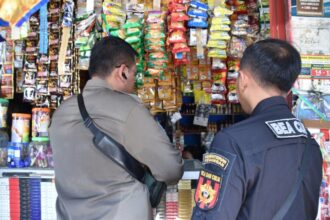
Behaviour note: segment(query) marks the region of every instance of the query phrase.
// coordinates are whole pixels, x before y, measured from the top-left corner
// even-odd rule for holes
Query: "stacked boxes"
[[[9,181],[9,187],[10,203],[9,201],[10,207],[10,219],[13,220],[20,220],[20,196],[19,179],[17,178],[10,178]]]
[[[40,182],[41,182],[40,178],[32,178],[30,179],[29,180],[29,184],[27,189],[29,190],[30,194],[30,219],[36,220],[41,219],[41,195]]]
[[[7,178],[0,178],[0,215],[0,219],[10,219],[10,204],[9,187],[9,179]]]
[[[56,183],[52,182],[52,179],[43,179],[41,182],[41,212],[42,220],[55,220],[56,218],[56,209],[55,207],[57,195],[56,191],[55,184]]]
[[[193,206],[194,208],[193,196],[191,188],[191,180],[182,180],[178,182],[178,186],[179,206],[179,210],[178,215],[180,220],[189,220],[191,219],[192,211]]]
[[[165,212],[166,220],[174,220],[178,219],[178,197],[177,186],[169,186],[167,191],[166,194],[166,205]]]

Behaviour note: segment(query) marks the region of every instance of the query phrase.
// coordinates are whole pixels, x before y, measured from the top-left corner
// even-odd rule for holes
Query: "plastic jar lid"
[[[49,137],[33,137],[32,140],[34,142],[48,142],[49,141]]]
[[[31,115],[29,114],[17,113],[13,113],[12,116],[14,118],[18,118],[31,119]]]
[[[33,112],[41,111],[44,112],[50,112],[50,109],[48,108],[33,108],[32,111]]]
[[[9,104],[9,100],[1,98],[0,99],[0,104]]]

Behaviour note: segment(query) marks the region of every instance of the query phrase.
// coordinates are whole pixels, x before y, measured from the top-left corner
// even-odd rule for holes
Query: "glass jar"
[[[53,167],[53,157],[52,150],[49,143],[49,138],[47,137],[34,137],[29,145],[30,159],[30,166],[32,167],[45,168],[49,167]]]
[[[29,155],[26,153],[28,148],[28,143],[24,143],[8,142],[7,151],[8,151],[7,162],[8,167],[13,168],[18,168],[25,167],[29,166]]]

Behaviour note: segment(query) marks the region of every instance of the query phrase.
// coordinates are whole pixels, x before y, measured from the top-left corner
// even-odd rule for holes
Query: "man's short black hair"
[[[300,73],[301,69],[301,60],[299,52],[291,45],[287,42],[282,40],[274,39],[267,39],[255,43],[249,46],[244,52],[243,56],[241,60],[240,67],[243,71],[245,69],[249,70],[261,87],[265,87],[272,86],[284,92],[288,92],[291,88]]]
[[[96,75],[102,78],[106,77],[111,74],[114,68],[119,66],[124,63],[127,67],[131,67],[135,62],[135,57],[137,54],[135,50],[125,41],[117,37],[112,36],[108,36],[103,38],[95,44],[93,48],[92,48],[89,66],[89,73],[90,77]]]

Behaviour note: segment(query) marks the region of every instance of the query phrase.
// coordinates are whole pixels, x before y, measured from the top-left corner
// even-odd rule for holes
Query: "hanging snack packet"
[[[227,17],[213,17],[211,21],[211,25],[230,25],[231,23],[230,19]]]
[[[197,33],[196,29],[192,28],[190,29],[189,30],[189,46],[196,46],[197,44]],[[206,29],[202,29],[201,31],[202,33],[201,38],[202,36],[201,43],[202,41],[202,46],[205,46],[207,42],[207,38],[208,30]]]
[[[207,47],[210,48],[212,47],[213,48],[226,49],[227,47],[227,43],[226,41],[218,40],[209,40],[207,44]]]
[[[176,30],[172,32],[171,32],[169,37],[168,40],[169,43],[185,43],[186,41],[186,37],[184,32],[180,30]]]
[[[173,46],[172,51],[173,53],[184,52],[189,52],[190,50],[190,49],[187,44],[188,43],[175,43]]]
[[[216,17],[220,17],[229,16],[233,14],[233,11],[226,8],[227,7],[221,6],[216,6],[213,11],[214,16]]]
[[[126,35],[125,36],[125,31],[122,29],[118,29],[120,30],[113,30],[109,32],[111,36],[120,37],[118,38],[125,39]]]
[[[159,99],[164,100],[171,100],[172,98],[172,87],[169,85],[164,85],[162,86],[158,86],[158,95]]]
[[[170,2],[168,8],[170,12],[185,12],[187,11],[187,7],[183,4],[176,3],[174,2]]]
[[[166,54],[167,53],[162,52],[154,52],[150,53],[148,57],[150,61],[151,59],[152,61],[156,60],[163,60],[167,61],[168,59],[168,58]]]
[[[140,42],[140,37],[136,36],[130,36],[132,37],[127,37],[125,40],[126,42],[130,44],[134,44]]]
[[[202,10],[207,12],[208,10],[208,5],[204,3],[197,1],[191,1],[189,2],[189,6],[190,6],[194,8]]]
[[[209,41],[210,40],[226,40],[224,41],[230,40],[230,36],[228,32],[220,31],[213,31],[215,32],[211,32],[210,37]]]
[[[215,31],[230,31],[231,29],[229,25],[224,24],[220,24],[218,25],[211,25],[210,31],[212,32]]]
[[[227,58],[227,54],[226,50],[215,48],[211,48],[208,52],[208,56],[211,57],[216,58],[220,58],[224,59]]]
[[[229,44],[229,50],[228,55],[234,58],[240,58],[244,55],[243,54],[244,51],[247,47],[246,43],[244,39],[233,36],[230,41]]]
[[[194,19],[188,21],[188,27],[193,28],[207,28],[208,26],[208,22],[203,19],[198,18],[194,18]]]
[[[216,93],[217,94],[211,94],[211,104],[220,104],[222,105],[226,103],[226,98],[224,94],[220,94]]]
[[[171,22],[169,26],[170,31],[176,30],[180,30],[184,32],[186,32],[186,28],[185,27],[184,22]]]
[[[145,35],[145,39],[164,39],[165,37],[164,31],[163,33],[161,30],[151,30],[146,34]]]
[[[165,14],[160,11],[149,11],[148,14],[146,21],[146,22],[150,24],[150,23],[163,24],[164,22],[164,18]]]
[[[187,15],[190,17],[195,18],[207,19],[208,17],[207,11],[202,10],[193,8],[190,8],[188,11]]]
[[[228,92],[227,96],[229,104],[230,103],[239,103],[238,97],[237,95],[236,84],[236,80],[230,79],[231,80],[227,80]]]
[[[171,13],[171,22],[185,21],[189,20],[189,18],[186,14],[185,12],[175,12]]]

